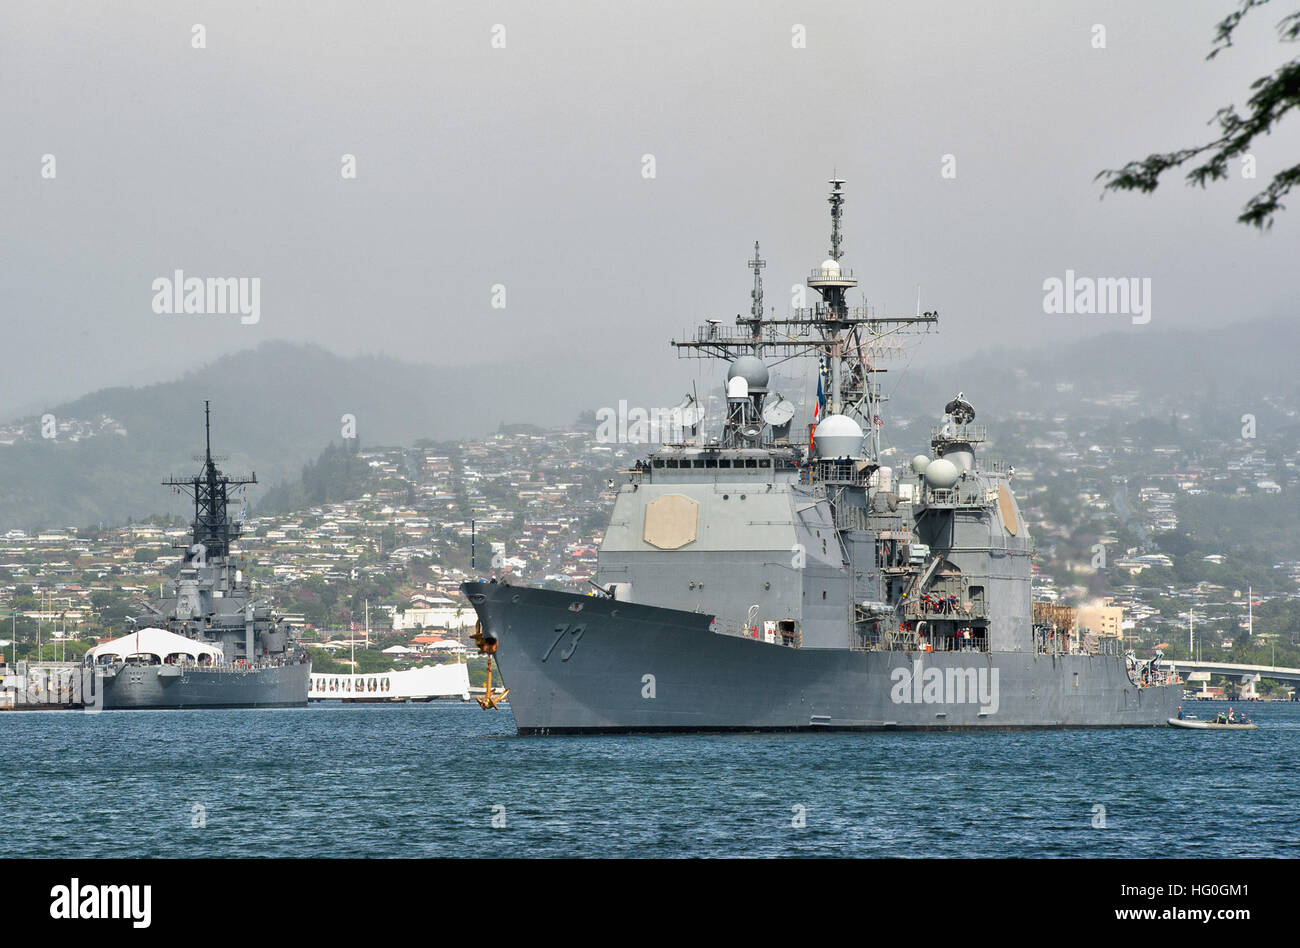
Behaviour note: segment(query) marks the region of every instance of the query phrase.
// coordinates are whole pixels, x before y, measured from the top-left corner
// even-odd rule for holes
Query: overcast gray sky
[[[5,5],[0,33],[0,312],[3,322],[0,418],[109,385],[160,382],[212,357],[274,338],[314,342],[341,353],[380,352],[434,364],[552,360],[575,386],[593,364],[629,363],[629,391],[594,395],[593,406],[628,396],[646,379],[676,390],[683,372],[665,342],[710,315],[730,317],[747,308],[751,243],[762,240],[769,304],[786,310],[791,289],[828,250],[826,180],[834,169],[847,181],[846,256],[871,304],[910,313],[919,282],[925,307],[941,309],[942,333],[925,343],[922,360],[1104,331],[1155,332],[1295,313],[1300,207],[1283,214],[1266,237],[1234,221],[1245,200],[1300,154],[1300,130],[1294,120],[1256,147],[1258,176],[1189,190],[1175,174],[1154,196],[1100,196],[1096,172],[1151,153],[1202,142],[1215,109],[1245,100],[1248,84],[1296,52],[1275,39],[1276,3],[1250,14],[1234,48],[1207,63],[1214,25],[1235,2],[1163,2],[991,3],[56,3]],[[1152,278],[1152,323],[1136,327],[1124,316],[1045,316],[1042,281],[1065,273]],[[179,269],[189,276],[261,277],[261,320],[153,313],[151,281]],[[506,308],[491,308],[493,283],[506,285]],[[356,155],[356,179],[340,175],[343,154]],[[956,179],[940,177],[943,155],[956,156]],[[192,26],[205,26],[206,49],[192,48]],[[41,177],[45,154],[55,155],[57,177]],[[642,155],[655,156],[655,178],[642,177]],[[791,45],[796,23],[806,30],[806,49]],[[505,26],[505,48],[493,48],[494,24]],[[1105,49],[1093,48],[1095,24],[1105,26]]]

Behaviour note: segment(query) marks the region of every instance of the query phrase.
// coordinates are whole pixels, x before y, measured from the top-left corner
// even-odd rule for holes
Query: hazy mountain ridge
[[[58,419],[113,418],[127,434],[101,434],[76,442],[30,436],[0,450],[0,529],[115,523],[156,512],[186,513],[182,503],[158,484],[164,476],[195,473],[203,446],[203,399],[213,401],[213,447],[228,473],[255,471],[261,483],[250,494],[251,504],[282,479],[293,483],[327,443],[341,440],[346,415],[354,415],[361,445],[408,445],[421,438],[445,440],[490,434],[503,421],[561,425],[600,404],[612,404],[654,384],[630,380],[619,366],[581,375],[579,386],[559,390],[550,360],[504,368],[423,366],[383,356],[342,357],[315,346],[275,342],[217,360],[170,382],[100,390],[49,410]],[[1273,428],[1300,430],[1280,409],[1300,404],[1300,379],[1293,364],[1300,347],[1300,324],[1272,319],[1214,332],[1111,333],[1059,350],[1050,348],[980,352],[944,368],[913,368],[900,383],[890,410],[936,416],[948,398],[962,390],[994,428],[998,419],[1023,410],[1068,414],[1082,403],[1130,391],[1138,396],[1112,409],[1119,418],[1168,417],[1172,406],[1195,414],[1219,430],[1229,430],[1248,411]],[[660,381],[656,394],[664,405],[677,401],[676,383]],[[39,418],[30,418],[28,431],[39,432]]]
[[[1132,420],[1146,416],[1168,419],[1171,411],[1189,412],[1216,431],[1232,424],[1239,428],[1242,414],[1253,413],[1262,424],[1267,419],[1275,426],[1296,427],[1296,419],[1286,419],[1281,407],[1300,408],[1300,375],[1295,367],[1300,346],[1300,323],[1279,318],[1208,331],[1112,332],[1055,349],[1047,335],[1036,345],[1019,348],[983,349],[944,367],[912,368],[894,391],[885,383],[892,398],[891,410],[937,418],[946,400],[961,390],[976,407],[981,422],[988,421],[992,434],[999,420],[1023,411],[1069,415],[1087,401],[1095,414],[1097,402],[1113,401],[1116,419]],[[1127,402],[1118,397],[1126,393],[1138,394]]]
[[[254,350],[224,357],[172,381],[135,388],[106,388],[49,410],[59,420],[110,416],[125,429],[126,435],[104,434],[74,442],[30,436],[0,450],[0,527],[78,526],[101,521],[110,523],[165,510],[183,513],[179,502],[170,502],[158,482],[168,475],[188,475],[197,471],[204,444],[203,400],[212,400],[213,453],[226,458],[219,465],[229,473],[257,472],[260,487],[251,488],[250,499],[281,480],[298,478],[304,463],[317,457],[323,444],[341,439],[346,415],[353,416],[361,443],[406,443],[421,437],[462,437],[477,428],[473,413],[448,410],[455,392],[472,383],[467,370],[421,366],[379,356],[344,358],[313,346],[269,342]],[[39,432],[40,419],[29,419],[28,432]]]

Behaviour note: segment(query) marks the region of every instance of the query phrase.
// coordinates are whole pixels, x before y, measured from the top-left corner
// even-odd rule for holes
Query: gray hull
[[[227,669],[216,670],[188,668],[183,671],[177,666],[120,666],[115,673],[106,675],[96,684],[101,688],[100,705],[104,710],[285,707],[306,707],[308,698],[310,663],[300,663],[241,672]]]
[[[1182,690],[1176,685],[1138,688],[1128,678],[1123,657],[1020,653],[867,651],[786,647],[711,631],[709,615],[505,584],[473,583],[464,586],[489,635],[498,639],[496,657],[519,733],[854,729],[928,729],[1165,726],[1175,714]]]

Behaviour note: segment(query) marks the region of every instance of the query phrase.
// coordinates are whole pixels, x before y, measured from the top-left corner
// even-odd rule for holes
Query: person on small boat
[[[1179,705],[1177,710],[1178,710],[1177,716],[1179,720],[1184,720],[1184,714],[1181,705]]]
[[[1235,718],[1234,711],[1232,707],[1230,707],[1228,712],[1227,719],[1227,723],[1234,724],[1232,723],[1237,723]]]

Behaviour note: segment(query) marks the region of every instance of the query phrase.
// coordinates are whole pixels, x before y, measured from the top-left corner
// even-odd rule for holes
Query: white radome
[[[841,273],[841,268],[839,262],[834,259],[828,258],[821,264],[821,270],[825,276],[839,276]]]
[[[929,464],[931,460],[929,456],[922,454],[918,454],[911,459],[910,466],[913,473],[919,475],[923,474],[926,468]]]
[[[956,484],[960,472],[958,467],[950,461],[943,458],[939,458],[930,462],[925,469],[924,477],[927,484],[933,488],[942,489],[951,488]]]
[[[746,355],[739,357],[732,362],[727,375],[728,382],[737,377],[743,377],[746,381],[750,392],[765,391],[769,380],[769,370],[763,362],[755,356]]]
[[[820,421],[814,432],[814,449],[819,458],[856,458],[861,456],[863,430],[855,420],[843,414],[830,414]]]

